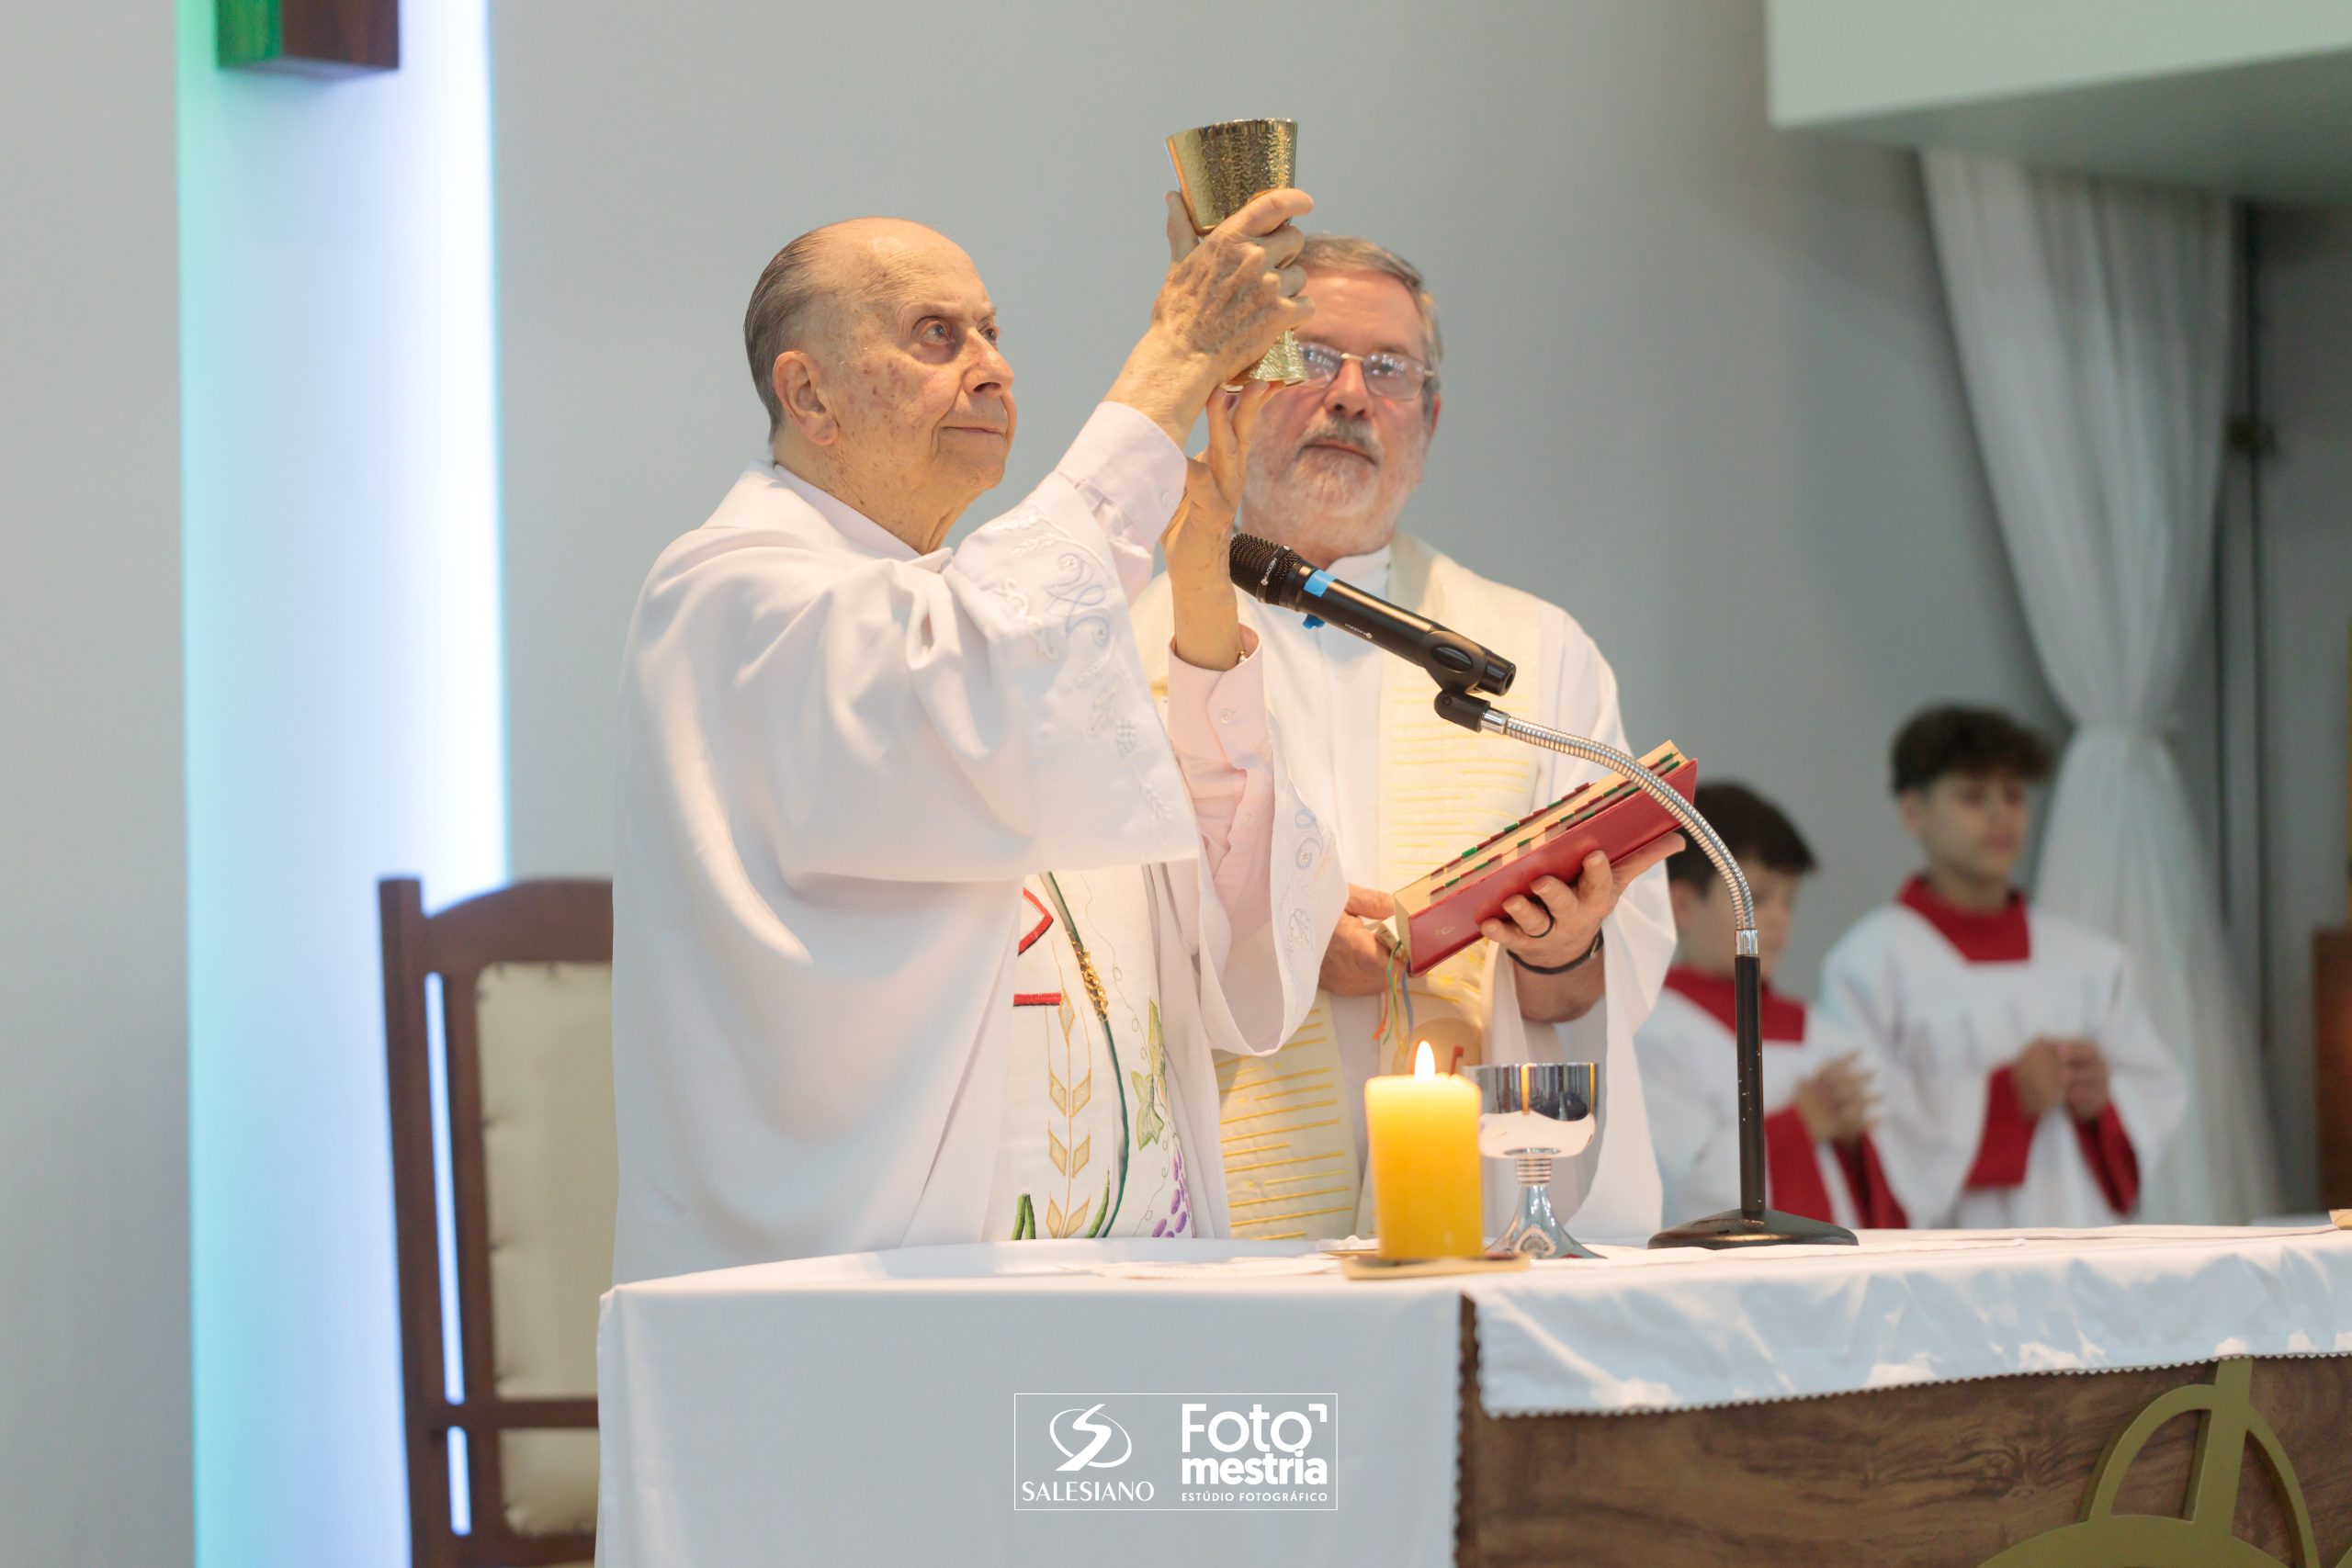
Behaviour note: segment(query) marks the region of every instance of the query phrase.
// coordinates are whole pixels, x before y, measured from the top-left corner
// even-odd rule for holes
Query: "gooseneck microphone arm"
[[[1318,569],[1293,550],[1250,534],[1236,534],[1230,547],[1230,573],[1236,585],[1254,598],[1337,626],[1425,670],[1442,688],[1499,696],[1507,693],[1516,673],[1515,664],[1442,626],[1360,590]]]
[[[1627,752],[1585,738],[1571,736],[1503,714],[1476,695],[1447,689],[1435,701],[1439,716],[1464,728],[1498,735],[1598,764],[1620,774],[1666,810],[1707,858],[1731,896],[1735,924],[1735,1021],[1741,1202],[1739,1208],[1664,1230],[1650,1239],[1650,1247],[1696,1247],[1723,1249],[1761,1245],[1854,1245],[1857,1239],[1849,1229],[1768,1208],[1761,1077],[1759,947],[1753,897],[1736,858],[1716,831],[1687,799]]]

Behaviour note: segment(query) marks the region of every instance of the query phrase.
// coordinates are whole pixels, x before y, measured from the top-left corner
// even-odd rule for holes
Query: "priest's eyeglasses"
[[[1299,348],[1305,372],[1304,385],[1316,388],[1325,387],[1335,379],[1349,360],[1360,364],[1366,387],[1374,394],[1391,400],[1408,400],[1420,396],[1426,385],[1433,387],[1439,378],[1430,367],[1411,356],[1383,351],[1365,355],[1347,353],[1322,343],[1302,340]]]

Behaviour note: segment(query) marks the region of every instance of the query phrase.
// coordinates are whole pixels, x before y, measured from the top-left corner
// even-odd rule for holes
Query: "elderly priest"
[[[968,256],[937,232],[902,220],[854,220],[794,240],[764,269],[746,315],[746,344],[773,439],[706,523],[662,551],[641,592],[628,635],[621,697],[622,831],[615,889],[615,1047],[621,1164],[615,1269],[621,1281],[797,1256],[989,1238],[1221,1234],[1226,1219],[1211,1051],[1272,1050],[1311,1006],[1320,950],[1345,896],[1321,829],[1273,768],[1253,637],[1239,626],[1225,559],[1248,432],[1264,394],[1216,391],[1305,316],[1294,219],[1312,205],[1295,190],[1261,196],[1168,272],[1142,340],[1052,473],[1015,507],[944,549],[958,513],[1002,478],[1016,416],[993,308]],[[1127,617],[1159,541],[1175,587],[1167,713],[1156,710]],[[1188,466],[1180,445],[1213,396],[1207,452]]]

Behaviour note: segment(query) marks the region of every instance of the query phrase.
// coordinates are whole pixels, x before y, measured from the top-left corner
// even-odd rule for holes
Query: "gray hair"
[[[1374,242],[1356,236],[1320,232],[1308,236],[1296,264],[1308,270],[1370,272],[1386,276],[1399,281],[1412,296],[1423,326],[1425,343],[1424,356],[1431,374],[1424,393],[1425,400],[1434,393],[1443,352],[1436,303],[1419,270],[1396,253]]]
[[[744,320],[744,343],[752,379],[768,415],[771,441],[783,423],[784,412],[773,383],[773,367],[777,356],[801,344],[809,323],[810,309],[823,292],[817,259],[824,230],[808,231],[789,243],[766,264],[752,291]]]

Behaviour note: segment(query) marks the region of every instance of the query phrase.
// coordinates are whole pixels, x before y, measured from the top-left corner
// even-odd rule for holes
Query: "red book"
[[[1664,807],[1619,773],[1586,784],[1465,852],[1396,894],[1397,916],[1409,943],[1409,973],[1418,976],[1480,939],[1481,921],[1501,918],[1502,904],[1548,874],[1573,886],[1587,856],[1597,850],[1612,861],[1623,860],[1678,828]],[[1689,800],[1695,787],[1696,764],[1669,741],[1642,759],[1644,765]]]

